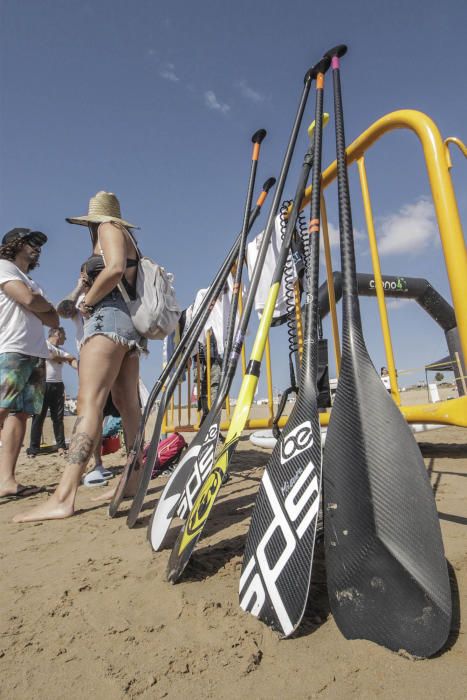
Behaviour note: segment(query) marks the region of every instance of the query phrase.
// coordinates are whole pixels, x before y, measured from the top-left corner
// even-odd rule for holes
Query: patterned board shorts
[[[147,341],[136,330],[133,324],[125,302],[120,293],[116,289],[107,295],[103,300],[96,305],[93,313],[84,323],[82,344],[86,342],[94,335],[104,335],[108,337],[116,343],[128,346],[131,350],[135,350],[141,352],[145,352],[147,347]]]
[[[31,415],[41,413],[45,389],[46,376],[44,359],[13,352],[0,353],[0,407],[8,409],[14,413],[24,412]]]

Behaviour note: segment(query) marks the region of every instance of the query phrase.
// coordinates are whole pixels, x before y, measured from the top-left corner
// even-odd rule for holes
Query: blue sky
[[[347,140],[348,144],[382,114],[401,108],[419,109],[434,118],[444,137],[455,135],[466,140],[465,50],[466,2],[451,0],[441,7],[433,0],[408,2],[354,2],[252,1],[175,0],[170,3],[146,0],[67,0],[2,0],[0,12],[1,91],[0,128],[0,220],[2,233],[14,226],[38,227],[50,236],[40,267],[33,275],[56,302],[74,286],[81,262],[90,254],[87,229],[66,224],[64,217],[85,214],[89,197],[102,188],[118,194],[124,216],[142,227],[138,235],[142,250],[175,273],[178,296],[184,307],[192,302],[197,290],[210,282],[240,228],[251,154],[250,137],[260,127],[269,131],[262,150],[257,184],[278,173],[306,71],[332,45],[347,42],[350,51],[341,64]],[[388,136],[369,153],[367,164],[374,212],[381,244],[383,273],[426,277],[450,302],[450,294],[420,148],[414,135],[399,131]],[[389,303],[398,368],[420,368],[403,382],[423,376],[422,365],[447,353],[443,334],[414,303]],[[351,185],[359,271],[371,272],[359,188],[352,172]],[[375,301],[362,301],[366,340],[376,366],[385,365]],[[467,214],[467,164],[459,152],[453,152],[453,179],[463,222]],[[312,92],[285,193],[292,197],[306,142],[306,127],[315,111]],[[280,328],[273,340],[275,363],[282,362],[273,381],[279,390],[288,385],[285,334]],[[160,371],[161,349],[153,342],[150,357],[142,363],[142,377],[150,387]],[[335,149],[332,121],[324,140],[323,165],[334,159]],[[335,229],[337,222],[335,188],[327,194],[328,216]],[[76,376],[67,369],[66,380],[69,393],[76,391]],[[324,103],[331,112],[332,91],[329,79]],[[333,246],[334,265],[339,268],[338,246]]]

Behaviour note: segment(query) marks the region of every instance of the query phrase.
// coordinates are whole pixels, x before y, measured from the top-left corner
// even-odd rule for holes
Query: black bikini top
[[[103,256],[98,254],[96,254],[91,256],[85,261],[81,267],[81,271],[86,273],[86,274],[93,283],[97,277],[105,267]],[[131,285],[123,275],[122,282],[126,290],[130,297],[134,297],[135,293],[135,285]],[[126,269],[138,266],[138,260],[127,258],[126,263]]]

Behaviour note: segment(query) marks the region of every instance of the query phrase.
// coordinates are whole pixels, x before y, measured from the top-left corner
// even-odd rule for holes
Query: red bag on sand
[[[183,436],[178,433],[173,433],[166,438],[160,441],[157,450],[157,461],[152,473],[152,479],[163,471],[176,464],[182,452],[187,446],[187,444]],[[145,447],[143,455],[143,465],[146,460],[149,443]]]
[[[121,446],[120,436],[118,434],[113,436],[102,438],[102,447],[101,454],[104,455],[113,453],[119,450]]]

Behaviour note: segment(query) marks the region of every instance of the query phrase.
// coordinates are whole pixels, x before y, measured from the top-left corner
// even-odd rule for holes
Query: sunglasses
[[[40,250],[44,242],[43,241],[39,236],[35,236],[33,235],[26,238],[26,242],[31,246]]]

